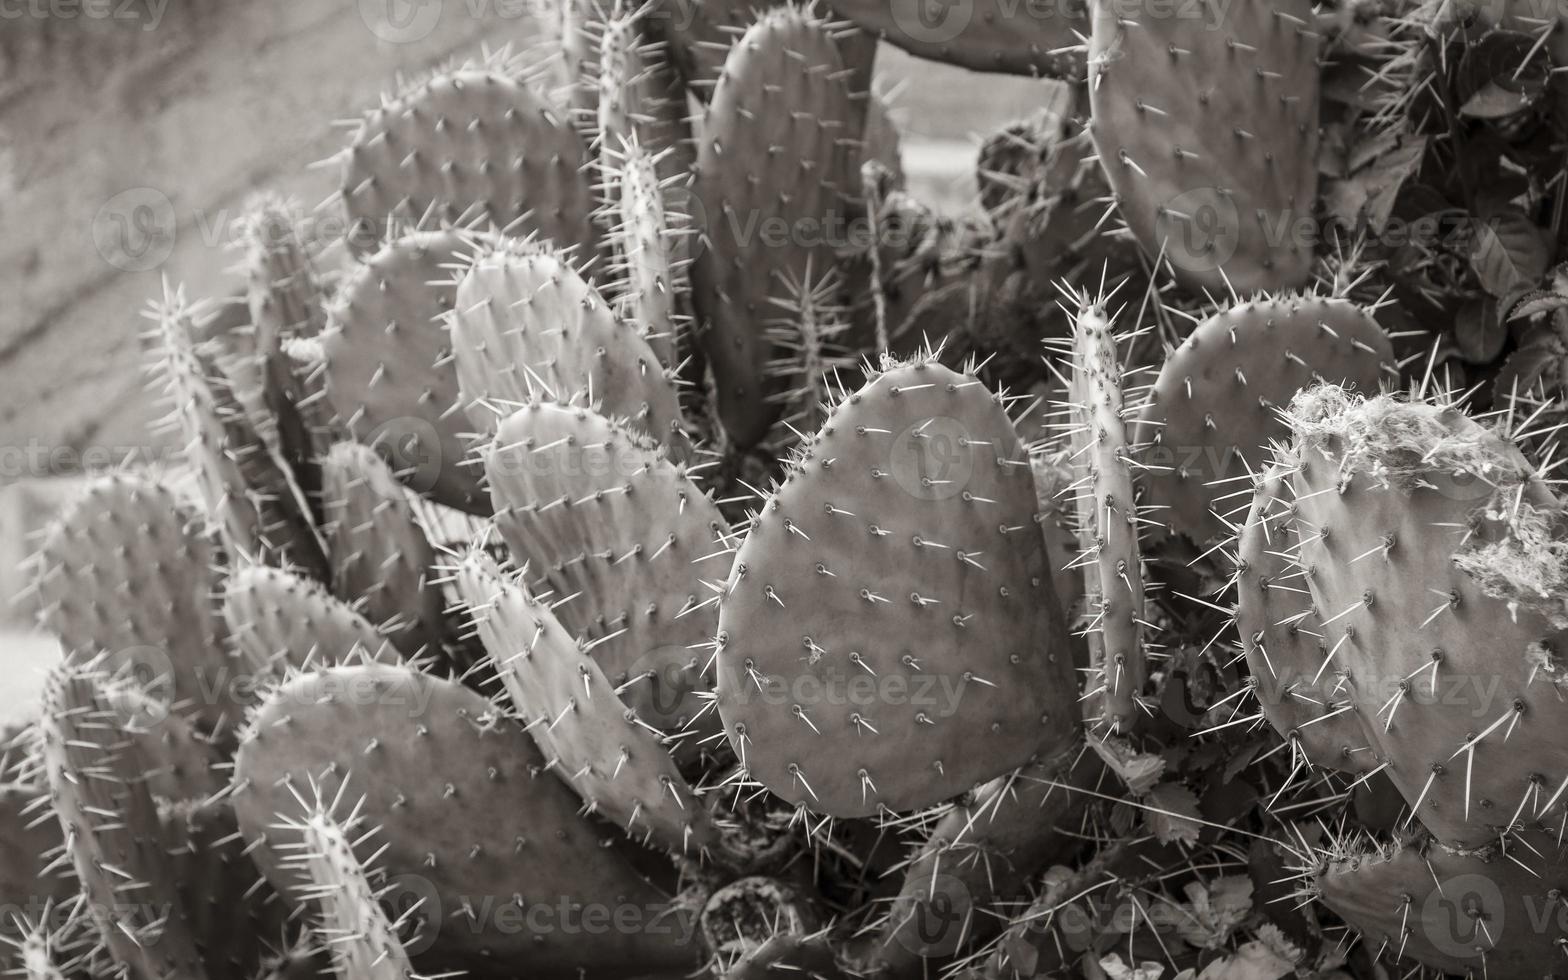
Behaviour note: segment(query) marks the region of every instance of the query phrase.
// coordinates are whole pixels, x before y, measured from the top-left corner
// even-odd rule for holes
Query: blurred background
[[[135,459],[165,467],[174,463],[157,434],[158,399],[144,381],[140,312],[167,280],[185,285],[190,295],[223,299],[241,285],[230,269],[239,218],[251,196],[264,189],[290,195],[306,215],[333,192],[337,168],[311,166],[330,157],[348,138],[338,120],[354,119],[401,75],[416,75],[483,44],[524,49],[556,33],[548,0],[16,0],[0,5],[0,699],[0,720],[33,703],[43,667],[56,656],[52,641],[31,634],[24,565],[42,528],[83,473]],[[891,94],[910,188],[923,200],[960,211],[973,196],[975,155],[981,135],[1042,105],[1050,82],[983,74],[912,58],[884,44],[877,58],[877,90]]]

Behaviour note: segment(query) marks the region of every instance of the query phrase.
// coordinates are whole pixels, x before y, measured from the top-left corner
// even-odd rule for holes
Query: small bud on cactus
[[[1050,580],[1028,462],[1000,396],[988,392],[981,381],[925,359],[883,370],[840,403],[757,517],[739,551],[720,607],[718,704],[731,745],[751,777],[792,803],[839,817],[916,808],[939,802],[1062,744],[1075,730],[1070,642]]]

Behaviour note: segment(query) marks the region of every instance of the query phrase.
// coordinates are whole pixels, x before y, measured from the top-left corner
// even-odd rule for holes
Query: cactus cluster
[[[245,225],[243,302],[221,315],[170,286],[153,306],[153,372],[184,466],[98,474],[41,539],[30,600],[63,647],[36,718],[0,740],[0,969],[35,980],[235,980],[578,977],[1360,980],[1433,971],[1495,977],[1562,976],[1568,797],[1568,510],[1553,479],[1562,403],[1500,357],[1539,349],[1564,307],[1518,228],[1561,208],[1563,123],[1529,86],[1559,86],[1545,34],[1520,49],[1519,14],[1458,18],[1401,3],[1319,8],[1292,0],[1011,8],[982,2],[940,31],[913,4],[563,3],[557,65],[492,52],[404,85],[361,119],[335,167],[347,249],[309,249],[283,201],[262,197]],[[922,204],[899,168],[896,134],[870,82],[877,35],[923,59],[1059,79],[1050,102],[982,147],[976,214],[957,223]],[[1495,220],[1472,230],[1462,270],[1449,243],[1391,251],[1375,236],[1413,207],[1395,151],[1442,166],[1485,134],[1525,174],[1482,198],[1473,167],[1444,172]],[[1299,219],[1326,213],[1357,239],[1330,244],[1300,236]],[[871,241],[834,242],[835,222],[869,225]],[[1423,157],[1436,117],[1450,149]]]

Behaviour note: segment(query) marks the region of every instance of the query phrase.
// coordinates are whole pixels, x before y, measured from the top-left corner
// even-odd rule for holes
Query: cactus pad
[[[1313,6],[1306,0],[1244,0],[1227,6],[1208,0],[1175,8],[1092,0],[1089,70],[1093,138],[1106,173],[1120,201],[1121,215],[1147,253],[1168,259],[1178,279],[1191,288],[1249,292],[1300,287],[1310,274],[1314,242],[1302,235],[1302,223],[1311,219],[1316,196],[1319,80],[1319,36],[1313,29]]]
[[[1246,477],[1263,469],[1269,443],[1289,436],[1280,414],[1297,391],[1321,380],[1375,395],[1384,374],[1394,372],[1392,347],[1381,327],[1363,309],[1345,300],[1302,296],[1249,301],[1205,319],[1163,364],[1134,432],[1142,444],[1148,501],[1160,507],[1157,519],[1201,544],[1230,533],[1223,516],[1245,508]]]
[[[571,635],[594,643],[594,660],[644,722],[669,732],[687,726],[703,707],[698,694],[711,688],[706,668],[715,626],[714,590],[704,583],[721,581],[725,571],[729,527],[716,506],[686,473],[640,436],[588,410],[538,402],[519,411],[504,422],[485,465],[495,500],[496,526],[518,560],[531,563],[530,574],[544,579],[557,596],[556,614]]]
[[[1027,458],[1000,400],[978,380],[925,360],[884,370],[839,405],[783,485],[766,501],[738,553],[720,612],[719,708],[732,746],[752,777],[790,802],[843,817],[922,807],[952,796],[1056,746],[1073,732],[1076,691],[1067,632],[1051,584]]]

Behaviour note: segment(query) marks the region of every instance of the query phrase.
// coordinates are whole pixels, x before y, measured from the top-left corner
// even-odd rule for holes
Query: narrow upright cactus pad
[[[487,514],[488,502],[480,487],[476,469],[464,464],[473,428],[459,405],[459,389],[444,317],[454,308],[456,274],[473,242],[457,230],[435,232],[415,232],[389,243],[349,274],[335,302],[323,340],[325,392],[343,427],[358,441],[387,451],[394,471],[405,484],[445,505],[475,513]]]
[[[1168,260],[1179,280],[1190,287],[1241,292],[1299,287],[1310,276],[1314,241],[1301,230],[1311,219],[1316,196],[1319,80],[1319,35],[1313,31],[1313,6],[1306,0],[1243,0],[1227,5],[1211,0],[1173,8],[1144,1],[1091,0],[1092,28],[1089,51],[1091,131],[1102,164],[1119,199],[1122,216],[1148,254]]]
[[[1362,943],[1372,949],[1382,949],[1401,962],[1410,960],[1446,974],[1497,977],[1548,977],[1560,974],[1568,929],[1558,913],[1563,894],[1568,892],[1568,859],[1554,831],[1524,833],[1502,845],[1477,851],[1450,850],[1437,843],[1420,841],[1371,854],[1334,855],[1309,883],[1313,893],[1362,935]]]
[[[615,315],[595,288],[578,274],[567,255],[526,246],[500,247],[480,255],[460,279],[451,331],[463,404],[475,428],[492,435],[504,419],[526,403],[538,399],[590,406],[606,415],[627,420],[663,444],[679,437],[680,413],[674,386],[649,344]]]
[[[489,223],[517,234],[536,233],[563,248],[577,246],[590,256],[598,245],[591,217],[594,205],[583,144],[566,113],[550,104],[525,82],[495,67],[474,65],[439,74],[371,110],[343,154],[342,196],[349,215],[357,224],[349,239],[355,243],[376,242],[389,232],[389,218],[411,225],[427,220]]]
[[[323,800],[339,799],[378,823],[379,835],[355,852],[364,862],[379,851],[378,866],[426,905],[413,913],[407,944],[448,969],[486,970],[486,964],[527,962],[530,975],[567,980],[580,974],[612,975],[617,965],[633,962],[648,973],[691,969],[700,957],[661,916],[670,911],[670,898],[640,877],[614,847],[605,847],[594,824],[581,818],[576,796],[545,768],[546,761],[520,726],[479,695],[458,684],[397,667],[365,664],[304,675],[279,688],[258,711],[236,758],[235,810],[254,857],[274,886],[296,901],[311,897],[285,863],[301,840],[286,824],[304,819],[312,809],[314,784]],[[529,927],[528,912],[537,907],[559,908],[562,901],[572,906],[595,902],[637,909],[634,927],[593,934],[561,928],[545,912],[548,928]],[[516,911],[497,916],[496,902]],[[480,899],[492,913],[481,918]]]
[[[44,626],[58,635],[67,651],[104,656],[106,669],[128,671],[173,700],[190,705],[209,732],[236,725],[243,717],[243,706],[231,696],[231,682],[246,671],[228,646],[228,633],[216,601],[223,580],[218,551],[201,526],[201,517],[162,485],[133,475],[113,475],[92,481],[49,529],[37,562],[37,585]]]
[[[1085,578],[1091,659],[1095,671],[1088,685],[1093,720],[1123,734],[1132,730],[1145,710],[1138,705],[1147,676],[1144,639],[1145,610],[1138,509],[1135,497],[1118,337],[1102,305],[1087,304],[1075,320],[1071,371],[1072,465],[1085,475],[1075,483],[1080,560]]]
[[[634,140],[604,151],[606,181],[613,204],[611,237],[615,247],[617,304],[625,318],[654,351],[663,367],[677,367],[677,341],[682,318],[676,311],[677,277],[683,277],[688,228],[673,226],[672,220],[688,221],[691,216],[670,214],[661,186],[660,167],[670,156],[666,151],[656,155],[649,146]]]
[[[846,219],[846,202],[858,189],[858,138],[863,118],[827,24],[798,9],[787,7],[767,11],[732,47],[702,122],[693,187],[703,218],[697,229],[705,242],[692,263],[693,297],[700,337],[718,381],[719,415],[730,438],[744,448],[762,441],[778,412],[767,400],[769,345],[758,324],[771,313],[771,299],[781,296],[785,277],[803,280],[809,263],[821,271],[834,263],[833,222]]]
[[[223,613],[235,643],[258,675],[280,677],[292,670],[319,669],[363,658],[391,664],[402,660],[390,637],[349,605],[336,598],[321,585],[294,573],[262,566],[252,566],[235,571],[226,582],[223,598]]]
[[[263,437],[275,442],[277,451],[307,494],[319,489],[312,470],[321,442],[327,438],[328,421],[322,399],[313,397],[308,381],[283,350],[287,342],[317,338],[326,327],[326,293],[292,212],[298,205],[268,195],[256,203],[243,225],[247,303],[250,313],[254,351],[244,370],[259,395],[259,407],[251,408]],[[235,382],[238,396],[245,400],[245,386],[226,363],[223,368]]]
[[[713,502],[680,467],[638,435],[588,410],[545,403],[525,407],[504,422],[486,461],[486,472],[494,495],[497,528],[519,562],[530,562],[530,574],[544,579],[560,601],[554,610],[571,635],[592,641],[595,661],[643,721],[666,732],[686,727],[703,707],[699,694],[711,688],[706,669],[716,622],[714,590],[726,571],[729,527]]]
[[[1089,33],[1087,2],[1072,2],[1014,6],[1002,0],[989,0],[927,8],[918,0],[830,0],[834,12],[916,57],[942,62],[977,71],[1078,80],[1086,73],[1081,37]]]
[[[202,962],[179,902],[178,887],[154,800],[143,776],[151,768],[134,743],[128,743],[112,723],[113,711],[102,694],[105,674],[69,661],[53,670],[46,686],[41,724],[43,749],[53,806],[65,831],[68,851],[103,943],[124,975],[135,980],[175,980],[204,975]]]
[[[355,854],[353,845],[368,836],[354,819],[341,823],[329,811],[319,808],[288,826],[300,834],[300,850],[290,855],[289,862],[300,874],[319,911],[319,931],[334,938],[330,946],[337,977],[376,980],[406,980],[414,975],[412,964],[394,925],[379,902],[377,890],[370,882],[369,870]]]
[[[1363,721],[1338,686],[1339,672],[1325,668],[1325,637],[1304,570],[1295,564],[1301,541],[1291,514],[1291,496],[1285,483],[1290,471],[1276,465],[1261,481],[1237,543],[1235,624],[1252,679],[1254,697],[1275,729],[1314,765],[1357,774],[1368,772],[1381,764],[1373,739],[1363,727]]]
[[[331,569],[332,591],[344,602],[358,606],[361,613],[409,657],[437,650],[445,627],[445,600],[434,578],[435,551],[414,516],[407,492],[375,450],[352,442],[334,445],[323,461],[322,505]]]
[[[1310,296],[1249,301],[1218,313],[1202,322],[1164,363],[1133,431],[1142,448],[1149,502],[1159,507],[1157,520],[1201,544],[1230,533],[1226,515],[1242,513],[1249,476],[1263,469],[1269,443],[1289,436],[1281,413],[1297,391],[1319,381],[1337,384],[1371,395],[1378,392],[1383,375],[1395,372],[1390,341],[1372,316],[1349,301]]]
[[[1000,401],[978,380],[929,361],[917,361],[882,372],[838,406],[783,485],[765,502],[737,556],[720,611],[718,705],[732,746],[752,777],[785,799],[825,813],[852,816],[922,807],[949,798],[1062,743],[1074,729],[1075,682],[1067,632],[1050,579],[1027,456]]]
[[[229,553],[272,563],[294,562],[324,576],[324,558],[308,510],[293,476],[280,464],[218,365],[215,353],[199,349],[194,330],[201,313],[178,292],[168,294],[148,314],[158,324],[154,368],[159,372],[187,457],[194,467],[209,517],[216,523]]]
[[[603,813],[634,838],[644,838],[673,853],[696,856],[720,846],[719,831],[701,800],[695,796],[661,743],[661,738],[623,705],[585,641],[568,633],[546,604],[531,596],[521,584],[507,580],[482,552],[468,555],[456,576],[459,591],[516,709],[530,722],[528,730],[561,776],[582,796],[590,811]]]
[[[641,12],[613,15],[605,21],[599,39],[598,59],[593,83],[597,85],[597,151],[602,174],[622,147],[634,142],[660,154],[657,171],[659,178],[681,181],[688,174],[692,157],[691,132],[687,119],[686,92],[668,58],[665,45],[647,40]]]
[[[1300,544],[1299,561],[1323,630],[1321,670],[1354,706],[1414,816],[1449,846],[1480,847],[1512,824],[1559,819],[1568,787],[1568,706],[1562,662],[1568,573],[1555,540],[1565,520],[1561,505],[1512,443],[1454,408],[1355,396],[1326,385],[1300,394],[1290,408],[1295,440],[1286,458]]]

